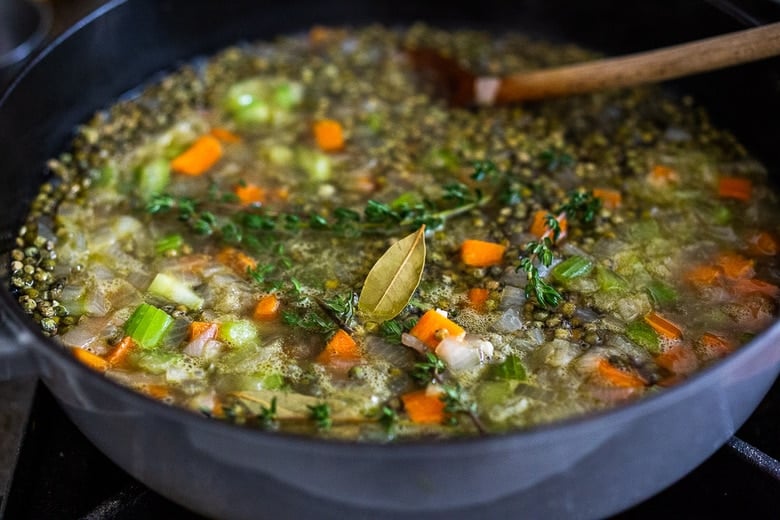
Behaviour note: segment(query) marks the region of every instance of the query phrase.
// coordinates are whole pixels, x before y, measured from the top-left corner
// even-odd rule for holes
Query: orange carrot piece
[[[616,209],[622,205],[622,195],[620,191],[612,189],[597,188],[593,190],[593,196],[601,200],[603,207],[609,209]]]
[[[733,345],[722,337],[712,333],[706,332],[699,338],[698,342],[699,346],[703,349],[709,358],[718,358],[724,356],[733,350]]]
[[[75,358],[93,370],[104,372],[109,368],[109,363],[103,358],[84,349],[77,347],[73,347],[71,351]]]
[[[445,403],[440,399],[438,395],[430,395],[423,389],[403,394],[401,397],[405,410],[412,422],[419,424],[437,424],[442,423],[446,416],[445,410]]]
[[[644,317],[645,322],[647,323],[663,338],[670,340],[678,340],[682,338],[682,332],[679,327],[656,312],[651,312]]]
[[[195,176],[201,175],[214,165],[221,157],[223,153],[222,146],[218,139],[211,135],[205,135],[200,137],[186,150],[171,161],[171,168],[178,173]]]
[[[214,339],[218,335],[219,329],[219,323],[210,322],[194,321],[190,324],[189,331],[189,342],[207,333],[210,339]]]
[[[234,188],[234,192],[242,205],[246,206],[256,204],[264,204],[266,201],[266,193],[264,189],[252,183],[250,183],[243,185],[239,185]]]
[[[697,286],[708,286],[712,285],[718,281],[722,274],[722,270],[717,267],[709,265],[700,265],[687,272],[685,278],[691,283]]]
[[[217,256],[218,261],[234,270],[237,274],[245,275],[249,269],[254,269],[258,266],[256,260],[239,250],[231,247],[227,247],[221,250]]]
[[[771,233],[764,231],[758,231],[751,235],[747,239],[749,252],[755,255],[760,255],[773,256],[777,254],[779,249],[777,240]]]
[[[142,392],[152,398],[159,400],[165,399],[166,397],[170,396],[170,391],[169,387],[163,384],[147,384],[140,388]]]
[[[440,341],[446,337],[455,337],[457,338],[465,336],[465,330],[457,324],[434,310],[429,310],[421,317],[409,333],[431,348],[436,348]]]
[[[646,386],[645,380],[638,375],[627,371],[621,370],[605,359],[601,358],[597,365],[597,374],[603,381],[608,383],[612,386],[624,388],[638,388]]]
[[[324,151],[337,151],[343,149],[345,140],[343,127],[339,122],[331,119],[323,119],[314,123],[313,130],[316,142],[319,148]]]
[[[125,363],[126,360],[131,351],[136,347],[135,341],[129,336],[125,336],[113,349],[106,358],[106,360],[110,366],[120,366]]]
[[[486,267],[498,264],[502,262],[506,246],[491,242],[470,239],[464,241],[461,246],[461,258],[464,264],[475,267]]]
[[[482,288],[471,288],[468,292],[467,299],[468,297],[469,306],[476,311],[480,312],[485,309],[485,304],[489,296],[489,292],[488,289]]]
[[[667,166],[658,164],[652,167],[650,172],[647,177],[648,183],[655,187],[664,187],[679,181],[679,175],[675,170]]]
[[[328,364],[334,362],[355,362],[362,358],[357,344],[351,336],[340,328],[328,342],[323,350],[317,357],[317,361],[321,363]]]
[[[253,314],[254,319],[261,321],[273,321],[278,318],[281,305],[279,298],[274,294],[268,294],[259,300],[255,307]]]
[[[547,216],[550,212],[543,210],[538,210],[533,215],[531,224],[528,231],[540,239],[548,237],[552,238],[553,233],[547,224]],[[559,240],[566,236],[567,228],[567,219],[564,212],[556,217],[560,227]]]
[[[763,294],[772,298],[776,298],[780,293],[780,287],[762,280],[754,278],[750,278],[748,279],[739,279],[732,282],[730,286],[733,291],[739,294],[744,295],[758,293]]]
[[[242,140],[241,137],[227,129],[222,127],[215,127],[210,130],[210,134],[218,139],[223,142],[230,144],[238,143]]]
[[[339,29],[318,25],[311,28],[308,35],[310,44],[316,46],[324,44],[328,42],[343,39],[345,35],[344,31]]]
[[[656,363],[660,366],[675,374],[685,375],[694,372],[698,366],[698,361],[694,352],[688,347],[682,344],[677,344],[655,357]]]
[[[718,195],[723,198],[731,198],[743,201],[749,201],[752,195],[752,182],[750,179],[737,177],[721,177],[718,181]]]
[[[736,279],[750,278],[754,273],[754,261],[736,253],[726,252],[718,256],[715,263],[722,268],[724,274],[727,278]]]

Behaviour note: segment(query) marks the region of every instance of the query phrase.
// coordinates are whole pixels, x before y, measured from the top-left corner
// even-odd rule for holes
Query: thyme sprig
[[[331,428],[333,424],[330,407],[327,403],[321,403],[314,405],[306,405],[310,413],[309,417],[316,425],[319,430],[327,430]]]
[[[545,223],[552,238],[545,236],[537,241],[531,241],[526,244],[523,251],[526,256],[520,258],[516,271],[525,271],[528,279],[525,289],[526,298],[533,297],[540,306],[547,308],[555,308],[563,299],[563,295],[540,276],[538,266],[550,267],[554,258],[553,247],[560,237],[562,232],[560,221],[565,218],[570,223],[578,222],[585,225],[592,225],[601,207],[601,200],[593,196],[591,191],[576,190],[569,193],[568,197],[557,209],[558,218],[549,212],[545,217]]]

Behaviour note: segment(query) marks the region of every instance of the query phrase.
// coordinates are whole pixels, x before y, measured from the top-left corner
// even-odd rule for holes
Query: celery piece
[[[476,396],[478,407],[483,410],[488,409],[506,402],[506,401],[513,393],[517,383],[507,380],[500,381],[484,381],[480,383],[477,389]]]
[[[570,257],[558,264],[551,270],[551,274],[554,279],[559,282],[565,284],[574,279],[589,274],[593,268],[593,262],[582,256],[575,255]]]
[[[256,101],[245,108],[234,113],[234,118],[237,123],[247,125],[267,123],[271,120],[271,110],[268,104],[263,101]]]
[[[91,173],[94,187],[103,187],[107,188],[115,186],[118,179],[118,174],[116,166],[113,164],[107,164],[99,169],[92,170]]]
[[[143,370],[153,374],[160,374],[164,373],[172,366],[181,361],[182,357],[180,353],[173,351],[168,351],[161,348],[156,350],[144,351],[136,359],[135,364]]]
[[[244,80],[231,85],[226,94],[224,100],[224,104],[227,110],[234,114],[243,110],[259,101],[263,101],[268,96],[268,88],[267,81],[259,78],[253,78]]]
[[[188,286],[182,281],[172,276],[162,273],[158,273],[153,280],[147,290],[151,294],[155,295],[181,305],[183,305],[192,310],[199,310],[203,304],[203,299],[199,296]]]
[[[159,345],[167,332],[174,323],[174,319],[162,310],[149,304],[143,303],[136,309],[125,324],[125,332],[143,349],[152,349]]]
[[[461,161],[453,151],[443,148],[431,148],[423,159],[423,165],[433,170],[454,171],[460,167]]]
[[[601,291],[618,291],[628,289],[628,283],[621,277],[613,271],[603,266],[598,266],[596,270],[596,277]]]
[[[273,145],[268,150],[268,158],[274,165],[284,166],[289,165],[293,161],[294,157],[293,151],[289,147],[282,145]]]
[[[650,325],[643,321],[635,321],[628,324],[626,328],[626,335],[631,341],[644,348],[653,355],[661,353],[659,336],[657,334]]]
[[[288,110],[300,104],[303,98],[303,86],[299,83],[292,81],[283,81],[274,87],[271,99],[273,104],[281,108]]]
[[[678,299],[678,295],[675,289],[671,286],[663,282],[656,280],[652,280],[646,287],[646,289],[653,300],[658,305],[665,305],[673,303]]]
[[[263,388],[271,390],[281,389],[284,385],[284,377],[280,374],[276,373],[266,374],[262,381]]]
[[[169,251],[174,251],[179,249],[184,243],[182,236],[178,234],[172,234],[161,238],[155,242],[155,252],[158,254],[163,254]]]
[[[157,158],[141,166],[138,172],[137,183],[137,191],[141,198],[145,200],[149,199],[154,195],[163,192],[167,186],[170,180],[170,166],[168,160],[161,158]]]
[[[241,347],[245,347],[257,342],[259,337],[258,331],[254,324],[247,320],[226,321],[220,325],[219,334],[219,339],[234,346]]]
[[[423,198],[418,192],[414,191],[408,191],[410,192],[405,192],[400,195],[390,203],[391,207],[396,210],[405,209],[417,206],[423,203]]]
[[[492,379],[501,381],[512,380],[524,381],[527,376],[526,370],[519,358],[515,355],[508,355],[504,361],[491,367],[490,374]]]
[[[310,149],[302,148],[297,151],[296,158],[298,166],[304,170],[308,175],[310,180],[314,182],[323,182],[328,180],[331,175],[331,161],[330,157],[323,153]]]

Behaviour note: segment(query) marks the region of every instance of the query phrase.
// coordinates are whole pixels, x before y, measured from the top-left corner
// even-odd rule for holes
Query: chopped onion
[[[450,370],[456,371],[469,369],[479,365],[481,360],[481,350],[464,341],[450,338],[445,338],[437,346],[435,352],[438,357],[444,361]]]
[[[424,343],[414,336],[410,334],[406,333],[402,333],[401,338],[402,344],[415,350],[422,354],[428,351],[428,347]]]
[[[516,308],[510,308],[505,310],[493,326],[499,332],[513,332],[523,328],[523,324],[518,311]]]
[[[191,356],[198,357],[204,356],[206,344],[213,339],[216,335],[218,327],[217,323],[213,323],[199,335],[194,338],[184,347],[183,352]]]

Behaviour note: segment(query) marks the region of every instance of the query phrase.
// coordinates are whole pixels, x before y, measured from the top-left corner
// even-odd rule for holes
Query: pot
[[[0,376],[7,377],[33,371],[47,384],[71,419],[95,445],[129,473],[168,498],[201,513],[218,518],[254,518],[262,516],[341,518],[347,515],[394,519],[402,514],[423,514],[431,518],[524,515],[529,517],[594,518],[615,513],[646,498],[683,476],[719,448],[748,417],[780,372],[780,323],[773,326],[739,351],[674,388],[631,405],[530,430],[492,437],[385,445],[327,441],[255,431],[212,420],[153,401],[88,370],[43,335],[13,300],[5,273],[0,298]],[[307,29],[313,24],[407,23],[419,19],[442,25],[508,26],[623,52],[739,28],[702,2],[696,32],[686,22],[655,6],[627,7],[618,2],[593,2],[586,5],[534,1],[454,3],[445,12],[433,6],[388,2],[265,4],[242,0],[225,3],[206,0],[112,0],[51,43],[21,74],[0,101],[0,155],[3,159],[2,180],[6,187],[0,194],[0,249],[4,268],[14,235],[45,173],[45,160],[65,148],[74,126],[127,91],[180,62],[242,39],[270,38],[277,34]],[[687,81],[681,88],[697,92],[715,108],[717,121],[730,127],[777,174],[780,154],[776,147],[780,133],[776,60]],[[665,22],[663,35],[649,29],[660,22]],[[694,15],[688,3],[677,14]]]

